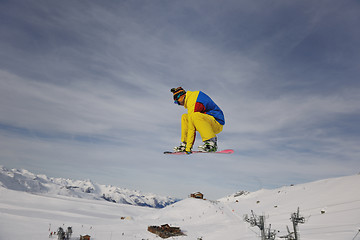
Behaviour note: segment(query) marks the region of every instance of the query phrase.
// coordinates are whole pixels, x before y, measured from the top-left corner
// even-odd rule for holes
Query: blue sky
[[[50,176],[93,180],[97,182],[182,198],[194,191],[201,191],[209,198],[216,199],[240,190],[257,190],[261,188],[271,188],[331,177],[360,173],[360,103],[360,1],[267,0],[221,1],[206,0],[100,1],[80,1],[16,0],[0,2],[0,164],[10,168],[23,168]],[[226,123],[223,132],[218,135],[219,149],[234,148],[234,155],[217,155],[165,156],[162,151],[170,150],[180,142],[180,117],[186,110],[173,104],[170,88],[181,86],[187,90],[201,90],[210,95],[225,113]],[[202,143],[198,136],[195,147]]]

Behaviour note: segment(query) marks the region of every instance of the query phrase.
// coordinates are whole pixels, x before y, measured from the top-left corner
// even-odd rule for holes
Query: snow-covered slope
[[[293,231],[289,216],[299,208],[301,216],[305,217],[305,223],[299,225],[300,239],[305,240],[360,240],[360,234],[356,235],[360,227],[360,175],[323,180],[305,184],[284,187],[272,190],[262,190],[252,193],[244,192],[235,194],[215,201],[195,199],[185,199],[161,209],[146,208],[124,204],[114,204],[110,202],[56,195],[36,195],[25,192],[15,191],[0,187],[0,239],[49,239],[49,233],[60,227],[72,226],[74,232],[71,240],[79,239],[79,235],[90,234],[92,240],[123,239],[153,240],[161,238],[147,231],[147,226],[167,224],[179,227],[187,236],[172,237],[173,240],[191,239],[214,240],[224,239],[231,240],[259,240],[260,231],[243,220],[245,214],[250,214],[252,209],[256,215],[264,215],[267,228],[271,223],[271,228],[276,230],[276,240],[285,239],[279,237],[287,234],[286,225]]]
[[[235,216],[243,216],[247,213],[251,218],[251,209],[257,215],[263,215],[266,217],[267,227],[271,223],[271,228],[280,231],[282,236],[287,235],[286,226],[293,230],[292,222],[290,221],[291,213],[295,213],[299,207],[300,215],[305,218],[305,223],[298,225],[300,232],[301,239],[335,239],[339,240],[352,239],[360,229],[360,175],[354,175],[345,177],[329,179],[303,184],[292,186],[286,186],[278,189],[270,190],[265,189],[235,197],[232,195],[219,200],[233,211]],[[360,233],[356,239],[360,240]],[[255,226],[253,230],[259,230]]]
[[[153,194],[144,194],[140,192],[118,187],[101,185],[93,182],[90,180],[75,180],[59,178],[50,178],[44,175],[37,175],[25,170],[21,170],[13,169],[9,170],[2,166],[0,166],[0,186],[10,189],[20,191],[24,191],[38,194],[59,195],[90,199],[105,200],[112,202],[121,203],[139,206],[147,206],[149,207],[162,208],[179,200],[177,199],[169,197],[164,197]]]

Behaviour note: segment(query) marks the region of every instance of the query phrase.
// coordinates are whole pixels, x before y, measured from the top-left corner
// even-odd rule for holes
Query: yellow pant
[[[195,134],[197,130],[199,132],[203,141],[210,139],[214,137],[223,130],[223,125],[217,122],[213,116],[199,112],[195,112],[190,114],[183,114],[181,122],[181,141],[187,143],[186,147],[186,151],[190,151],[194,143],[195,139]]]

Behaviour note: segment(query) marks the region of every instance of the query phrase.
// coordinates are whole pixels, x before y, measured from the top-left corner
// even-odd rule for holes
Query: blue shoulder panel
[[[205,107],[206,111],[206,114],[213,116],[221,125],[225,125],[225,120],[224,115],[222,111],[209,96],[204,93],[200,91],[198,96],[197,101],[198,102],[202,103]]]

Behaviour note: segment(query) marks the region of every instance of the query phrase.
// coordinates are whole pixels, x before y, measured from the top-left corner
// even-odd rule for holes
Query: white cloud
[[[252,186],[286,184],[296,174],[307,181],[339,174],[353,173],[358,153],[359,129],[356,124],[359,114],[359,85],[353,76],[358,76],[358,46],[351,43],[358,42],[360,36],[350,25],[351,19],[357,19],[353,12],[357,5],[350,6],[340,4],[347,16],[334,10],[334,5],[324,8],[323,3],[279,1],[275,6],[269,2],[231,1],[218,5],[218,1],[194,3],[190,1],[161,3],[156,1],[144,3],[139,7],[135,2],[83,4],[56,2],[56,6],[44,2],[22,3],[19,7],[9,3],[0,11],[9,25],[2,24],[1,60],[0,81],[0,111],[1,163],[6,166],[27,164],[50,171],[55,166],[62,165],[63,170],[77,166],[86,166],[82,174],[117,182],[116,172],[123,174],[122,181],[141,190],[141,184],[148,189],[168,189],[177,184],[186,191],[184,180],[196,174],[195,185],[218,192],[221,187],[227,191],[241,185]],[[180,141],[180,116],[186,110],[173,104],[170,88],[182,85],[186,90],[201,90],[209,94],[224,111],[226,119],[224,131],[219,135],[219,147],[234,148],[236,152],[233,156],[190,156],[186,158],[173,158],[161,155]],[[322,166],[328,166],[320,174],[315,171]],[[144,184],[143,179],[154,179]],[[340,38],[331,37],[340,32]],[[94,175],[94,169],[99,169],[99,173]],[[338,56],[333,62],[328,59]],[[328,52],[329,47],[337,51]]]

